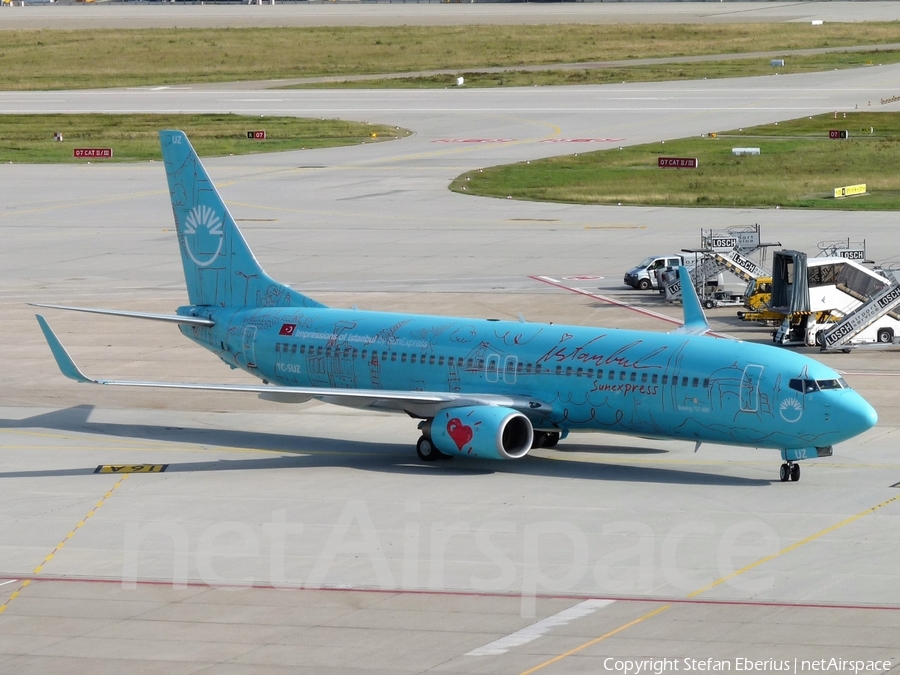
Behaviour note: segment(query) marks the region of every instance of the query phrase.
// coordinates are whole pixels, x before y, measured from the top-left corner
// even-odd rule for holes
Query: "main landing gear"
[[[441,452],[435,447],[431,439],[426,437],[423,435],[417,442],[416,447],[416,451],[419,458],[426,462],[430,462],[442,459],[451,459],[451,456]]]
[[[781,482],[785,482],[790,481],[795,482],[800,480],[800,466],[792,462],[784,462],[780,468],[780,478]]]

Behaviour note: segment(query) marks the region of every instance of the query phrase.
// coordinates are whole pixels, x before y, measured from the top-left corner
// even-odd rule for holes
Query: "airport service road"
[[[810,3],[786,2],[732,2],[724,3],[690,2],[591,3],[560,5],[525,4],[455,3],[451,5],[439,3],[414,4],[366,3],[283,4],[258,6],[168,5],[132,5],[120,4],[92,7],[88,10],[75,6],[33,6],[4,8],[0,29],[87,28],[170,28],[225,27],[431,25],[597,23],[729,23],[839,21],[896,21],[900,15],[894,1]]]
[[[806,463],[799,484],[780,484],[775,452],[644,440],[597,435],[577,436],[520,462],[419,464],[412,449],[417,436],[413,420],[311,404],[290,408],[243,397],[108,390],[69,383],[55,370],[27,300],[169,312],[185,300],[163,168],[160,164],[2,167],[0,346],[6,358],[0,381],[0,668],[4,672],[323,672],[604,672],[607,657],[663,657],[771,660],[894,659],[900,618],[898,571],[897,353],[858,352],[823,357],[874,403],[882,418],[878,427],[824,460]],[[206,164],[266,270],[331,305],[507,318],[665,330],[666,322],[529,278],[548,274],[572,287],[672,316],[680,313],[651,294],[626,291],[619,282],[626,266],[651,253],[696,245],[700,228],[761,223],[765,239],[813,253],[822,239],[864,238],[879,261],[898,257],[895,214],[606,208],[471,198],[446,192],[447,181],[470,168],[560,153],[560,138],[618,138],[635,143],[842,109],[895,93],[897,67],[737,81],[534,90],[405,92],[242,92],[186,90],[0,94],[0,111],[196,109],[337,116],[393,123],[416,131],[408,140],[336,150],[211,159]],[[137,379],[247,381],[164,325],[46,311],[49,320],[87,373]],[[767,330],[739,324],[730,309],[711,312],[714,330],[765,342]],[[92,473],[99,466],[169,465],[163,474]]]

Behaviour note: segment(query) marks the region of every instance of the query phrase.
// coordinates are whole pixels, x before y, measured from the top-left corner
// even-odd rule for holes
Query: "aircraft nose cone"
[[[840,418],[841,427],[848,434],[848,438],[862,433],[870,429],[875,426],[878,420],[878,416],[876,411],[867,401],[857,394],[847,401],[845,406],[842,406]]]

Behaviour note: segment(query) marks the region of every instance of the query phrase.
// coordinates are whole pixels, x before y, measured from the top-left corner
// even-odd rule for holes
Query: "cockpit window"
[[[788,382],[790,388],[803,393],[809,393],[824,390],[840,389],[849,387],[843,379],[837,379],[809,380],[792,379]]]

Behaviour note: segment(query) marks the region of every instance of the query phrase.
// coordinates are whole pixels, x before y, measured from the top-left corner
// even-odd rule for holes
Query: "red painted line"
[[[640,308],[614,299],[606,296],[589,292],[579,288],[568,286],[548,277],[530,275],[528,278],[565,290],[582,295],[650,317],[668,322],[679,326],[683,325],[683,322],[663,314]],[[707,335],[719,338],[735,339],[725,334],[709,331]]]
[[[587,599],[610,600],[618,602],[723,606],[770,607],[777,608],[900,611],[900,605],[879,605],[843,603],[736,600],[719,599],[675,598],[660,596],[623,596],[586,594],[535,594],[536,598],[542,600],[566,600],[581,601]],[[126,581],[141,586],[182,586],[214,589],[228,587],[251,590],[309,591],[318,592],[414,595],[442,597],[501,598],[518,599],[522,594],[515,592],[485,592],[457,590],[394,589],[364,587],[290,587],[267,584],[211,584],[199,581],[149,580]],[[14,577],[0,575],[0,579],[19,580],[28,580],[34,583],[60,582],[66,583],[123,584],[125,580],[112,578],[88,577],[37,576],[19,575]]]

